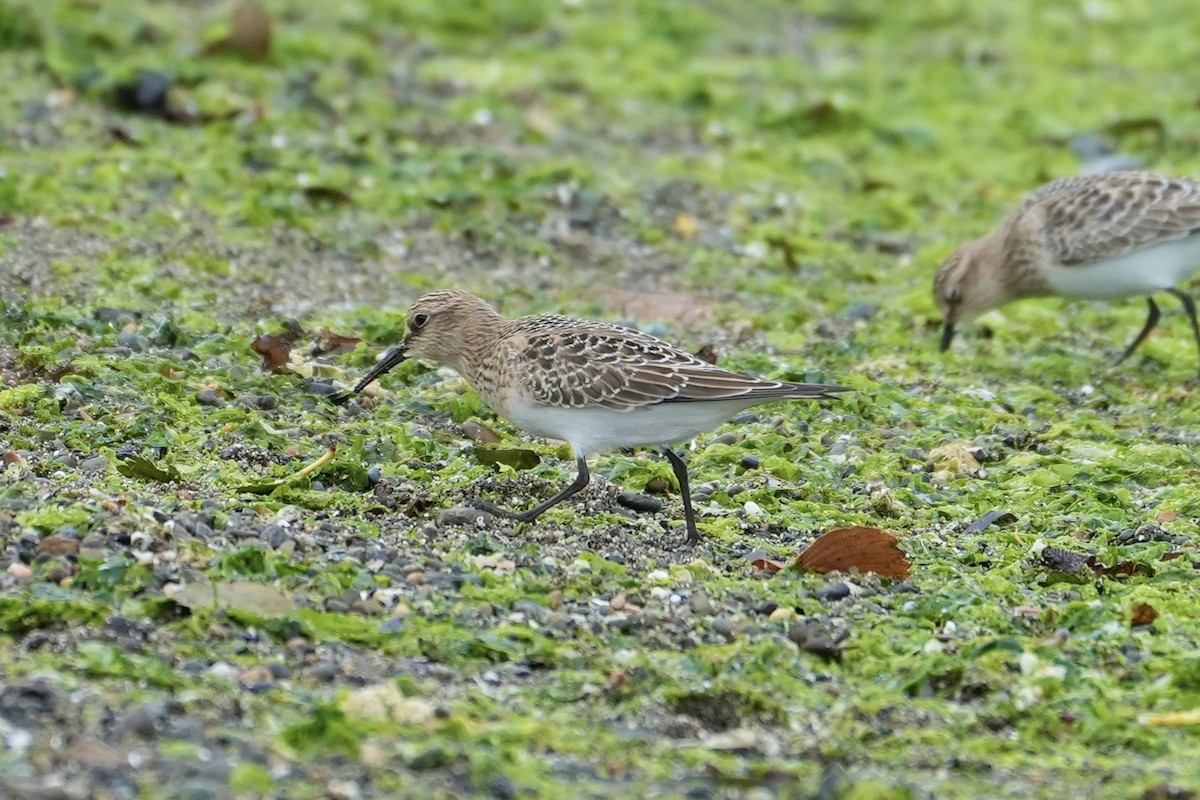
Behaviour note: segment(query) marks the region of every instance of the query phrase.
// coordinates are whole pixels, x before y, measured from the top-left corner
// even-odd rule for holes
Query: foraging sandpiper
[[[728,372],[650,335],[625,327],[562,316],[538,315],[506,320],[481,299],[463,290],[433,291],[418,298],[408,311],[404,341],[386,351],[376,365],[353,387],[356,393],[408,358],[424,358],[450,366],[466,379],[492,408],[527,433],[567,441],[575,454],[578,470],[575,480],[551,498],[519,514],[476,501],[477,507],[526,523],[582,490],[590,482],[586,456],[603,451],[640,445],[658,447],[672,465],[681,492],[689,545],[699,541],[685,462],[668,446],[713,428],[743,409],[772,400],[832,398],[848,388],[834,385],[786,383]]]
[[[1113,299],[1145,295],[1150,309],[1145,326],[1116,362],[1121,363],[1136,350],[1159,320],[1160,311],[1152,296],[1159,291],[1174,295],[1185,306],[1199,350],[1200,332],[1194,300],[1177,286],[1200,270],[1200,182],[1139,171],[1116,171],[1056,180],[1036,190],[991,233],[957,250],[939,266],[934,283],[934,295],[945,316],[941,350],[949,348],[956,328],[987,311],[1018,299],[1052,295],[1082,299]]]

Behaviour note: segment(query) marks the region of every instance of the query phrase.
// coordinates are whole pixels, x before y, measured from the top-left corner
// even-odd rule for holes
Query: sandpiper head
[[[955,251],[940,265],[935,277],[933,289],[936,302],[944,314],[944,324],[940,347],[943,351],[949,348],[956,330],[961,325],[1012,299],[1002,276],[1003,265],[997,256],[992,237],[988,236],[961,247]]]
[[[422,358],[445,364],[462,373],[464,361],[478,344],[496,331],[500,316],[480,298],[461,290],[439,290],[422,295],[411,306],[406,317],[407,334],[402,341],[385,352],[381,358],[354,387],[354,392],[358,392],[402,362],[411,358]]]

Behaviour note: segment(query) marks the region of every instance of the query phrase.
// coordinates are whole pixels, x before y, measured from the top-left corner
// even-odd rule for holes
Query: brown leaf
[[[261,366],[261,370],[279,373],[289,361],[291,344],[288,340],[268,334],[264,334],[257,337],[251,344],[251,349],[263,356],[264,362]]]
[[[832,530],[817,538],[796,560],[794,567],[822,573],[855,569],[861,572],[873,572],[884,577],[905,578],[910,574],[910,565],[895,536],[876,528],[857,526]]]
[[[769,557],[769,553],[764,549],[760,547],[751,551],[746,557],[754,567],[772,572],[777,572],[785,565]]]
[[[1156,517],[1156,521],[1161,524],[1171,523],[1177,519],[1177,512],[1168,510],[1162,512]]]
[[[1148,625],[1154,622],[1158,615],[1157,611],[1149,604],[1142,603],[1133,608],[1130,621],[1131,627],[1138,627]]]
[[[679,292],[663,292],[657,293],[622,290],[614,290],[607,293],[604,299],[620,315],[637,320],[650,320],[673,321],[696,324],[708,321],[711,317],[713,311],[711,304],[687,293]]]
[[[317,328],[314,332],[315,339],[314,344],[315,355],[334,356],[352,352],[362,340],[361,338],[339,334],[324,328]]]

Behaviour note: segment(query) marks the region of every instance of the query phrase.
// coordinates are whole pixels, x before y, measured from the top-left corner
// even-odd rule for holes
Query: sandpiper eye
[[[420,329],[426,325],[429,319],[429,315],[424,313],[418,313],[410,317],[408,324],[410,329],[414,331]]]

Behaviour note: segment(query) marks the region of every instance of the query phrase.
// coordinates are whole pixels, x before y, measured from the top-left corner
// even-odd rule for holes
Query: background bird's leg
[[[697,527],[690,494],[690,488],[687,465],[678,454],[668,447],[662,447],[661,451],[671,464],[679,485],[684,510],[687,533],[686,544],[697,544],[701,540]]]
[[[517,512],[505,509],[483,500],[473,500],[471,505],[500,517],[516,520],[522,522],[532,522],[544,512],[576,494],[587,486],[590,480],[590,476],[585,456],[577,456],[577,464],[578,472],[574,481],[569,485],[549,499],[529,510],[524,512]]]
[[[1159,320],[1161,312],[1151,296],[1147,296],[1147,300],[1149,308],[1148,316],[1143,328],[1134,340],[1119,358],[1114,362],[1113,366],[1117,366],[1123,362],[1142,344]],[[1200,342],[1200,334],[1198,334],[1198,342]],[[1196,320],[1193,314],[1193,322]]]
[[[1198,349],[1200,352],[1200,323],[1197,319],[1197,313],[1195,304],[1193,298],[1185,292],[1176,288],[1172,288],[1167,291],[1178,298],[1183,305],[1189,317],[1191,325]]]

